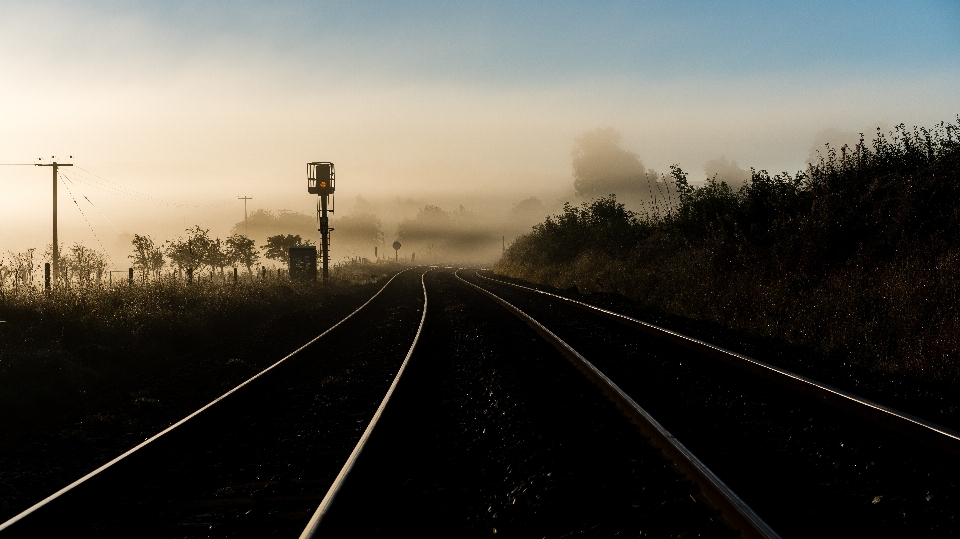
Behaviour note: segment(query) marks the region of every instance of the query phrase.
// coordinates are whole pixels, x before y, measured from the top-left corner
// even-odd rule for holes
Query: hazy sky
[[[225,224],[242,218],[241,194],[253,197],[249,208],[312,210],[315,199],[304,191],[306,161],[335,161],[341,201],[355,196],[464,197],[504,193],[505,205],[538,192],[554,196],[570,187],[570,151],[574,138],[586,130],[613,125],[648,167],[664,171],[673,162],[700,176],[703,164],[722,155],[744,166],[794,172],[802,167],[817,133],[825,129],[870,133],[879,125],[930,125],[960,114],[960,3],[955,0],[907,1],[445,2],[259,2],[97,1],[53,2],[0,0],[0,163],[26,163],[69,156],[90,175],[176,204],[207,205],[200,208],[163,205],[74,183],[89,226],[61,188],[61,238],[68,243],[96,231],[106,244],[119,230],[144,232],[150,222],[164,231],[197,222],[225,235]],[[50,234],[50,168],[0,167],[0,252],[36,245]]]

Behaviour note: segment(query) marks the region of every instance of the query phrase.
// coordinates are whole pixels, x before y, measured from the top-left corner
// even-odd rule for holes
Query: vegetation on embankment
[[[754,171],[749,181],[736,192],[722,182],[708,181],[701,187],[692,186],[680,167],[672,167],[672,177],[663,183],[672,192],[672,203],[666,211],[638,215],[627,210],[611,196],[575,207],[567,205],[562,214],[549,218],[515,241],[507,250],[496,269],[500,274],[562,288],[576,287],[581,292],[615,292],[662,312],[719,323],[727,327],[812,347],[824,355],[889,372],[910,372],[947,380],[960,380],[960,117],[957,124],[942,123],[931,129],[907,129],[902,125],[867,144],[863,140],[854,148],[829,149],[819,161],[796,175]]]
[[[198,278],[193,284],[172,275],[116,285],[78,284],[45,292],[37,286],[0,287],[0,396],[0,427],[9,428],[34,424],[46,417],[88,413],[81,408],[99,392],[135,392],[145,377],[170,375],[169,371],[181,368],[184,361],[194,361],[230,350],[244,367],[261,368],[295,349],[368,299],[388,276],[403,268],[393,262],[373,264],[349,263],[332,266],[330,284],[296,282],[269,272],[265,278],[217,281]],[[282,354],[262,354],[253,350],[269,339],[282,342]],[[139,404],[152,402],[147,397],[131,397]]]

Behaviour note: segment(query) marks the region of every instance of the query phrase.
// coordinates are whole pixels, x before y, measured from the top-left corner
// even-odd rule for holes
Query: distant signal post
[[[329,243],[329,234],[333,229],[329,227],[328,212],[333,213],[333,208],[328,208],[328,197],[333,195],[335,190],[335,173],[334,164],[329,162],[310,162],[308,166],[308,193],[317,194],[319,199],[318,208],[319,228],[321,243],[322,279],[325,284],[328,280],[329,257],[328,253]]]

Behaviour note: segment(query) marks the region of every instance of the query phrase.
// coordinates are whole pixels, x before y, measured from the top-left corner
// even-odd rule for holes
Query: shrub
[[[575,208],[567,204],[562,214],[549,218],[509,246],[496,269],[502,274],[558,286],[623,293],[649,307],[807,345],[885,370],[922,370],[960,379],[960,314],[956,307],[960,286],[954,284],[960,249],[960,116],[956,124],[941,123],[933,129],[896,127],[888,136],[879,132],[869,147],[862,139],[856,147],[826,148],[817,161],[795,175],[752,171],[750,179],[736,191],[714,179],[693,187],[680,167],[671,167],[671,181],[677,197],[666,213],[640,216],[625,210],[612,195]]]

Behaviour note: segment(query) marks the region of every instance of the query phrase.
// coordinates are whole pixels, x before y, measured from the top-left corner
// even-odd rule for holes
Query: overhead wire
[[[107,179],[81,167],[77,166],[74,167],[89,177],[83,178],[76,178],[81,182],[117,195],[140,199],[142,201],[159,205],[163,205],[179,207],[218,207],[230,204],[232,202],[222,202],[211,204],[188,204],[175,202],[150,195],[141,192],[124,186],[111,180]]]
[[[114,182],[110,182],[79,167],[75,167],[81,171],[73,178],[78,182],[93,188],[115,195],[136,200],[145,203],[164,206],[181,207],[189,206],[188,205],[160,199],[120,185]]]
[[[150,195],[125,186],[121,184],[103,177],[84,168],[74,164],[74,170],[78,173],[73,177],[75,184],[80,183],[99,190],[123,197],[135,199],[146,203],[164,206],[201,208],[206,207],[222,207],[233,203],[228,201],[209,204],[191,204],[175,202]],[[0,163],[0,166],[36,166],[36,163]]]
[[[90,198],[86,196],[68,175],[61,173],[61,176],[75,187],[80,195],[82,197],[112,226],[117,233],[124,237],[128,237],[129,233],[122,232],[92,201]]]
[[[71,198],[74,202],[94,236],[100,246],[102,251],[110,262],[111,265],[114,265],[112,258],[103,245],[99,237],[93,228],[92,225],[88,219],[74,196],[67,183],[64,183],[64,186],[67,190]]]
[[[75,180],[80,183],[103,192],[129,199],[135,200],[138,202],[156,205],[172,207],[184,207],[185,205],[162,201],[154,199],[137,194],[123,191],[107,186],[98,183],[87,178],[76,177]]]

